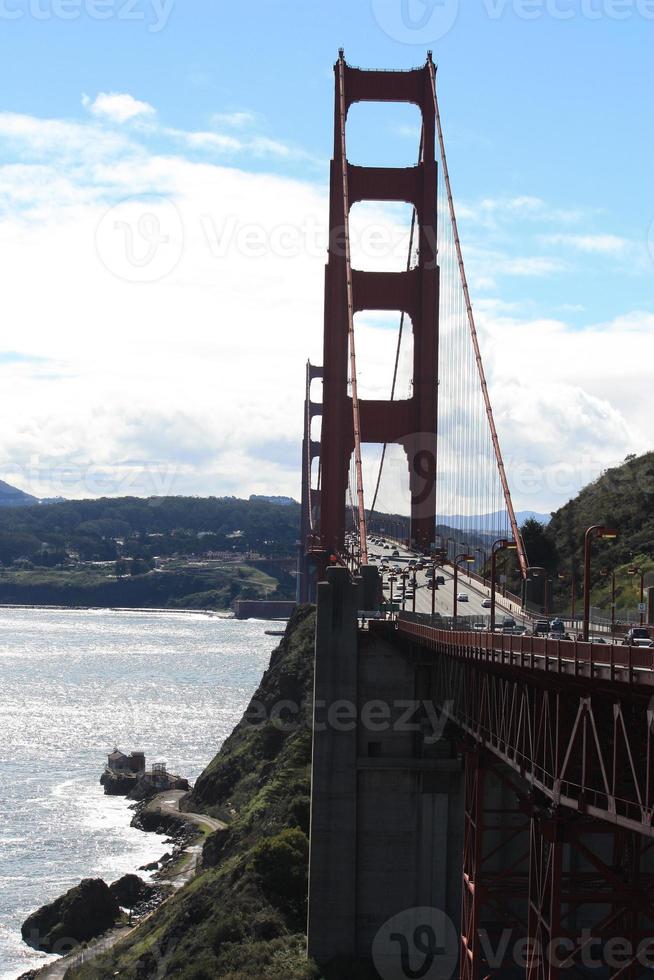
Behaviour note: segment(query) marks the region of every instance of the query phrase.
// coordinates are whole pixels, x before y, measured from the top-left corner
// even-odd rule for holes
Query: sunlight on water
[[[97,611],[4,610],[0,610],[0,951],[0,980],[11,980],[49,960],[21,943],[20,924],[29,913],[87,876],[100,876],[109,882],[161,856],[163,839],[129,827],[132,814],[123,798],[105,798],[98,781],[107,754],[116,744],[125,750],[142,749],[150,762],[165,758],[171,769],[194,781],[241,716],[260,679],[276,640],[265,634],[266,622],[241,622],[199,615]]]

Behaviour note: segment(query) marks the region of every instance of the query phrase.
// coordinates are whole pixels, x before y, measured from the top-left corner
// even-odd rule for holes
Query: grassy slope
[[[606,600],[610,588],[600,574],[603,567],[618,572],[618,605],[635,605],[639,598],[639,589],[634,578],[627,577],[626,570],[631,563],[639,564],[647,571],[654,569],[654,453],[648,453],[607,471],[597,480],[586,487],[575,498],[554,514],[547,532],[555,542],[559,556],[560,568],[574,568],[579,582],[583,573],[583,541],[586,528],[594,524],[604,524],[618,530],[619,536],[615,542],[596,542],[593,547],[592,581],[594,586],[593,601]]]
[[[211,864],[117,948],[94,963],[68,972],[67,980],[107,980],[119,972],[120,978],[174,977],[180,980],[304,980],[319,977],[316,969],[305,959],[305,931],[311,732],[304,722],[283,733],[271,724],[252,724],[248,719],[260,718],[260,708],[251,708],[198,781],[188,805],[193,811],[230,816],[230,831],[212,835],[205,844],[206,864]],[[296,701],[305,719],[312,693],[314,614],[310,607],[298,608],[253,700],[270,710],[281,698]]]

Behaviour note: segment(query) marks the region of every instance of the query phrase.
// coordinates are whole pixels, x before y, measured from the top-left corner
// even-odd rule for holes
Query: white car
[[[484,598],[481,604],[482,608],[491,608],[492,606],[492,602],[490,598]]]
[[[467,593],[459,593],[457,597],[457,601],[460,602],[467,602],[469,601],[469,597]]]

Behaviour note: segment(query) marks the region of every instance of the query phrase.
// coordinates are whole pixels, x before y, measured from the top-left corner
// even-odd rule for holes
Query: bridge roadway
[[[460,568],[457,577],[457,593],[468,595],[468,602],[458,602],[457,615],[463,617],[477,617],[481,619],[490,617],[490,609],[482,605],[483,599],[490,599],[490,588],[484,586],[468,576],[465,570]],[[438,568],[437,574],[445,577],[445,585],[441,585],[436,592],[435,611],[446,618],[454,615],[454,575],[451,567]],[[369,541],[368,546],[370,564],[381,565],[381,558],[386,558],[390,566],[406,565],[410,559],[420,557],[413,553],[393,543],[388,551]],[[426,572],[421,570],[416,576],[417,581],[415,612],[419,613],[430,614],[432,610],[432,594]],[[517,604],[505,599],[497,590],[496,595],[496,612],[497,622],[501,623],[504,616],[512,616],[518,624],[529,625],[530,621],[521,611]],[[393,599],[401,601],[402,589],[402,580],[399,576],[393,587]],[[413,599],[408,599],[405,604],[405,611],[413,611]],[[399,559],[390,557],[396,549],[399,553]],[[385,589],[384,594],[385,598],[390,598],[390,589]],[[407,589],[411,586],[413,575],[407,581]]]

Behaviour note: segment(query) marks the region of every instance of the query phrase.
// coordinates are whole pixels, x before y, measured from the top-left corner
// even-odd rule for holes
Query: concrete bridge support
[[[357,628],[357,610],[361,608],[361,583],[351,582],[346,569],[332,568],[318,590],[309,913],[309,952],[320,964],[336,959],[371,960],[396,955],[397,951],[380,939],[389,920],[410,910],[434,909],[450,921],[451,935],[458,936],[461,900],[461,857],[463,850],[463,777],[461,757],[441,715],[427,701],[429,681],[422,667],[380,637]]]

